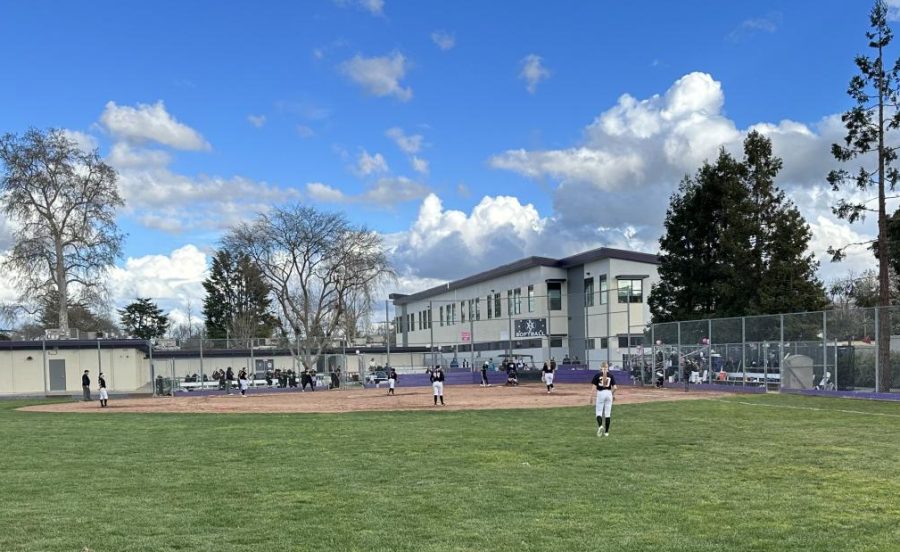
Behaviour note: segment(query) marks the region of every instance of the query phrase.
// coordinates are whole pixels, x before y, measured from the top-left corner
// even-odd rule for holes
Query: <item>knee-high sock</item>
[[[434,399],[434,403],[436,406],[438,398],[435,394]]]
[[[601,416],[596,416],[597,424],[598,422],[598,427],[601,428],[603,427],[603,417]]]
[[[610,426],[611,422],[611,416],[605,418],[605,432],[608,433],[609,431]]]
[[[443,406],[444,402],[443,395],[440,395],[440,401]]]

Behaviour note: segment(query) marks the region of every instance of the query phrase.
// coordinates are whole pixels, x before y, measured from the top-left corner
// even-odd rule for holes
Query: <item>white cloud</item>
[[[271,205],[299,197],[297,190],[285,189],[239,176],[227,177],[200,175],[192,177],[174,172],[169,167],[170,159],[165,152],[132,148],[121,144],[116,144],[107,160],[119,173],[119,187],[126,202],[125,213],[146,227],[177,234],[189,230],[220,230],[268,210]]]
[[[392,139],[403,152],[410,155],[418,153],[422,147],[423,141],[423,136],[418,134],[412,135],[406,135],[402,128],[396,127],[392,127],[385,132],[386,136]]]
[[[527,83],[526,87],[529,93],[534,94],[538,85],[542,80],[546,80],[550,76],[550,72],[547,68],[543,66],[541,57],[534,54],[529,54],[520,61],[522,68],[519,76]]]
[[[109,273],[109,284],[111,296],[116,306],[123,307],[138,297],[149,297],[165,311],[176,309],[184,313],[187,302],[192,304],[196,318],[205,294],[202,284],[207,275],[208,255],[193,244],[188,244],[173,251],[167,255],[159,254],[128,258],[123,265],[112,268]]]
[[[64,136],[76,144],[78,148],[85,152],[91,152],[98,147],[97,140],[92,136],[83,132],[75,130],[63,129],[62,132]]]
[[[360,194],[347,194],[337,188],[321,183],[310,183],[306,185],[307,195],[315,201],[326,203],[352,203],[384,208],[388,208],[398,204],[421,199],[430,193],[429,187],[402,176],[400,177],[386,177],[380,179]]]
[[[441,50],[446,51],[452,49],[455,45],[455,36],[451,33],[439,30],[431,33],[431,39]]]
[[[315,131],[311,127],[304,125],[297,125],[296,130],[299,136],[303,138],[311,138],[315,135]]]
[[[751,18],[743,21],[738,27],[731,31],[727,37],[731,42],[739,42],[753,35],[760,33],[766,33],[770,34],[776,32],[782,23],[783,17],[780,12],[770,12],[767,16]]]
[[[900,21],[900,0],[885,0],[885,4],[887,5],[888,9],[887,17],[888,21]]]
[[[253,126],[257,128],[261,128],[265,125],[267,121],[267,117],[264,115],[251,115],[253,114],[247,116],[248,122]]]
[[[329,203],[340,203],[348,200],[343,192],[335,188],[325,184],[316,182],[306,184],[306,193],[315,201]]]
[[[371,155],[364,149],[360,154],[357,161],[355,172],[360,176],[366,176],[377,173],[385,173],[389,171],[389,168],[387,163],[383,156],[379,153]]]
[[[359,9],[366,11],[375,16],[383,16],[384,4],[384,0],[333,0],[335,4],[341,7],[355,6]]]
[[[107,103],[100,119],[102,126],[116,138],[138,144],[152,141],[181,150],[208,150],[212,148],[205,140],[200,133],[190,127],[179,122],[167,112],[164,104],[162,99],[154,104],[138,104],[137,107],[119,106],[113,101]]]
[[[410,161],[413,169],[420,174],[427,175],[429,171],[429,164],[427,160],[420,158],[416,156],[413,156]]]
[[[398,52],[388,56],[366,58],[358,54],[351,59],[341,64],[339,68],[342,73],[373,95],[381,97],[392,96],[403,102],[409,101],[413,95],[411,87],[402,87],[401,82],[409,68],[409,64],[404,56]]]

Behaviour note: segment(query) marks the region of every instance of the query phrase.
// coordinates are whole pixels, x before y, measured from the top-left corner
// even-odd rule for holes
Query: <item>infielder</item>
[[[554,388],[554,377],[555,367],[552,366],[545,362],[542,369],[544,382],[547,388],[547,393],[550,394]]]
[[[108,406],[108,395],[105,378],[104,374],[101,372],[98,377],[99,392],[100,404],[104,408]]]
[[[611,411],[614,394],[617,389],[614,376],[608,372],[608,367],[605,361],[601,366],[601,371],[592,378],[592,384],[596,389],[596,404],[595,413],[598,426],[597,436],[608,436],[611,420]]]
[[[434,404],[436,407],[439,399],[442,406],[445,406],[443,395],[444,380],[445,378],[444,374],[440,366],[436,366],[434,370],[430,374],[430,379],[432,383],[433,391]]]
[[[242,368],[239,373],[238,378],[241,397],[246,398],[246,393],[248,389],[249,385],[248,375],[246,369]]]
[[[392,367],[389,372],[388,377],[388,385],[389,383],[388,395],[395,395],[395,388],[398,377],[396,370]]]

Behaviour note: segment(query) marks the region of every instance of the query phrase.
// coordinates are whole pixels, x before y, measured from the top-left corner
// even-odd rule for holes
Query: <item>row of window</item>
[[[643,303],[643,281],[639,279],[617,279],[618,303]],[[481,321],[481,297],[471,300],[464,300],[459,302],[459,324],[468,321]],[[432,329],[432,312],[428,309],[407,315],[406,326],[409,331]],[[548,308],[551,312],[562,310],[562,282],[547,282]],[[488,320],[502,318],[503,312],[500,293],[493,293],[486,296],[486,315]],[[507,315],[522,315],[522,288],[507,290]],[[439,305],[439,325],[443,327],[457,324],[457,304]],[[584,279],[584,306],[595,306],[595,297],[594,276]],[[599,305],[607,304],[609,291],[606,275],[598,276],[599,284]],[[533,284],[527,287],[527,312],[532,313],[535,309],[535,292]],[[401,317],[396,317],[395,322],[395,333],[402,333]]]

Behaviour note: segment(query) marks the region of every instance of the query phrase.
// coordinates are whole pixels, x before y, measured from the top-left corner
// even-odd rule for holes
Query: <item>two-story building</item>
[[[565,258],[530,257],[430,289],[409,295],[391,294],[396,314],[394,322],[398,345],[407,346],[427,346],[441,353],[441,358],[456,357],[458,364],[466,360],[477,367],[489,357],[496,361],[505,354],[530,356],[536,364],[552,357],[561,363],[566,357],[573,363],[586,363],[596,369],[603,360],[619,366],[627,355],[636,354],[643,343],[644,330],[650,319],[647,297],[652,285],[658,282],[657,269],[660,260],[657,255],[607,248],[600,248]]]

